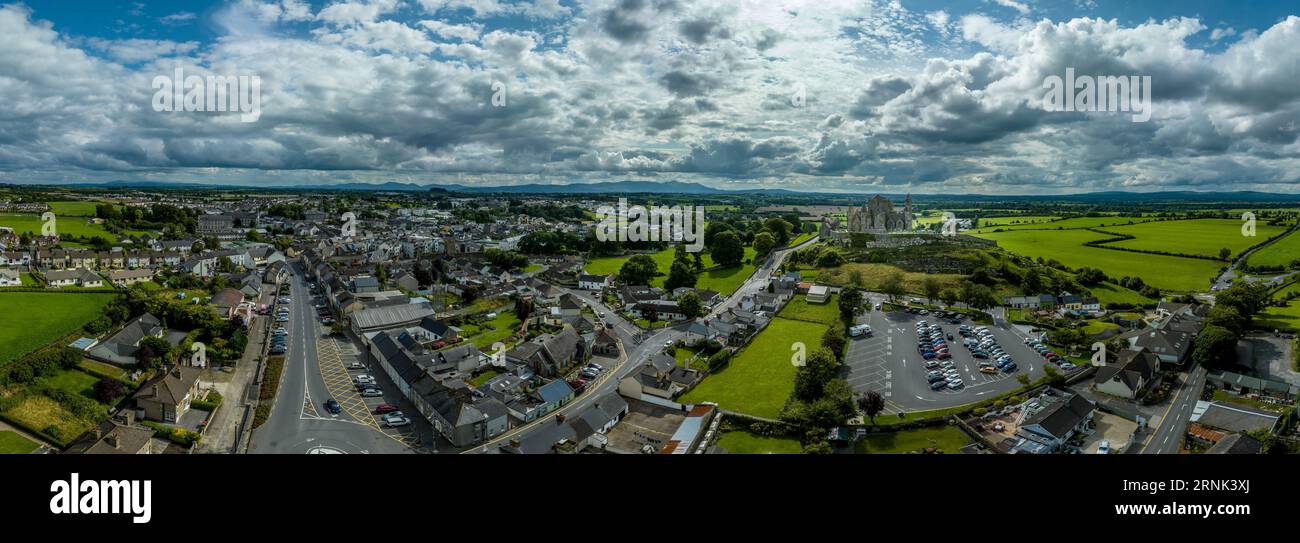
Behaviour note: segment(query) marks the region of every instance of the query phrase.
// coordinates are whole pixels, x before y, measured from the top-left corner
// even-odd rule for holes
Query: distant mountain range
[[[748,194],[763,195],[850,197],[848,193],[823,193],[770,188],[729,190],[719,189],[696,183],[676,181],[626,181],[556,184],[532,184],[501,186],[469,186],[457,184],[423,184],[392,182],[377,184],[359,183],[280,185],[271,186],[221,185],[160,181],[134,181],[116,180],[102,183],[83,183],[56,185],[62,187],[117,189],[267,190],[406,192],[425,192],[432,191],[473,194],[651,194],[730,195]],[[1107,202],[1120,201],[1139,202],[1182,201],[1206,202],[1211,201],[1263,202],[1270,201],[1300,202],[1300,194],[1268,193],[1253,191],[1214,192],[1178,191],[1150,192],[1105,191],[1060,195],[915,194],[915,197],[930,200],[956,200],[969,201],[992,200],[1052,200],[1078,202]],[[887,197],[901,199],[903,194],[883,194]]]

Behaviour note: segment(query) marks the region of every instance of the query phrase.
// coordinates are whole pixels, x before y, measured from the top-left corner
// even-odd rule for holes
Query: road
[[[612,327],[622,344],[623,354],[615,366],[607,368],[587,389],[579,398],[550,414],[530,423],[513,429],[481,445],[463,452],[472,453],[484,453],[516,437],[526,437],[544,423],[554,424],[554,415],[582,412],[598,399],[616,391],[619,381],[639,368],[653,355],[661,351],[666,342],[674,342],[683,338],[685,333],[676,327],[667,327],[643,337],[640,343],[635,342],[644,331],[620,315],[597,298],[596,292],[559,287],[562,292],[572,294],[593,308],[596,313],[605,315],[603,320]],[[729,298],[712,309],[708,316],[716,316],[733,306],[746,295],[756,293],[765,289],[774,270],[778,268],[790,252],[816,242],[815,236],[799,245],[774,252]]]
[[[1194,407],[1204,387],[1207,371],[1204,367],[1197,366],[1191,370],[1183,386],[1179,388],[1169,402],[1169,406],[1161,419],[1160,425],[1144,445],[1142,454],[1177,454],[1182,446],[1184,436]]]
[[[1228,288],[1233,280],[1237,278],[1236,269],[1243,262],[1254,252],[1273,244],[1291,234],[1295,232],[1300,226],[1300,220],[1295,223],[1284,234],[1276,237],[1271,241],[1241,254],[1232,263],[1215,281],[1212,290],[1212,292]],[[1271,277],[1265,280],[1278,284],[1298,272],[1292,272],[1281,276]],[[1252,277],[1246,276],[1248,281],[1252,280]]]
[[[322,404],[333,396],[327,387],[319,364],[318,351],[324,330],[317,320],[310,293],[299,269],[291,279],[291,322],[284,323],[289,331],[285,366],[270,418],[254,432],[249,453],[323,453],[328,454],[413,452],[406,445],[380,430],[371,422],[347,412],[336,415],[328,413]]]

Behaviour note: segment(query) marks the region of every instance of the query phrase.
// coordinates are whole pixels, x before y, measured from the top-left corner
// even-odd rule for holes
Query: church
[[[892,203],[889,199],[877,194],[862,207],[849,208],[847,215],[847,228],[849,233],[881,233],[913,230],[914,222],[912,211],[912,202],[910,194],[906,197],[905,204],[902,211],[895,211]]]

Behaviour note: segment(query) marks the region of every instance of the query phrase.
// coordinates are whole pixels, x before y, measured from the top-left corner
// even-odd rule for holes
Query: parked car
[[[394,412],[398,411],[398,407],[394,405],[385,403],[377,405],[374,409],[374,414],[385,414]]]
[[[872,334],[872,330],[870,326],[865,324],[850,327],[849,332],[851,337],[856,337],[868,335]]]
[[[928,382],[933,383],[939,381],[943,381],[947,379],[946,375],[940,374],[936,375],[928,375],[927,378]]]
[[[947,382],[943,380],[939,380],[931,383],[930,388],[933,390],[939,390],[944,388],[947,386]]]
[[[585,369],[579,373],[579,376],[586,379],[595,379],[598,375],[596,372],[590,369]]]
[[[366,388],[360,392],[360,395],[364,397],[382,397],[382,390],[377,388]]]
[[[981,366],[979,369],[980,372],[988,374],[997,374],[999,369],[989,366]]]
[[[365,369],[366,367],[364,364],[358,361],[354,361],[348,365],[348,369]]]
[[[404,417],[398,417],[400,418],[386,419],[384,423],[386,427],[401,427],[406,426],[411,424],[410,420]]]

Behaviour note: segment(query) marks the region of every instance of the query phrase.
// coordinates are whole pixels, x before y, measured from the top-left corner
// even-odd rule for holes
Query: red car
[[[399,410],[398,407],[391,404],[381,404],[376,406],[374,412],[377,414],[382,414],[394,412]]]
[[[938,359],[943,360],[951,358],[950,354],[946,352],[941,352],[935,357]]]

